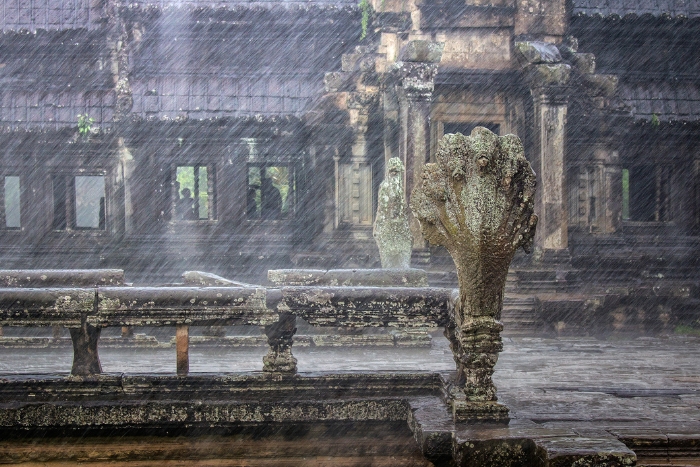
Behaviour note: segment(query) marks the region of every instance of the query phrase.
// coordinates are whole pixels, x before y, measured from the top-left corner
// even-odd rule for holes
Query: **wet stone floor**
[[[700,424],[700,337],[671,337],[599,340],[592,338],[562,338],[558,339],[511,337],[504,337],[504,350],[499,359],[494,379],[499,390],[499,399],[508,406],[514,419],[533,421],[539,425],[555,427],[572,424],[598,426],[607,425]],[[407,371],[441,372],[454,370],[454,365],[447,341],[436,332],[430,348],[364,347],[337,348],[329,347],[295,347],[299,372]],[[0,348],[0,374],[68,374],[71,366],[72,353],[69,344],[50,348]],[[103,370],[107,373],[175,373],[175,353],[173,348],[146,349],[115,347],[99,349]],[[267,347],[222,348],[197,346],[190,349],[190,372],[220,373],[259,371]]]

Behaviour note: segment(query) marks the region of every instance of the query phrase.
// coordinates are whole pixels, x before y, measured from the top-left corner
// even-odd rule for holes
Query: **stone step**
[[[504,328],[504,335],[511,336],[520,336],[533,335],[537,333],[536,300],[535,296],[517,295],[513,295],[506,292],[501,318]]]

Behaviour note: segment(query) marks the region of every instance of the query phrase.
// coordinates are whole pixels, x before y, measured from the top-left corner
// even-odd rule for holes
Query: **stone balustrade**
[[[72,376],[90,376],[102,373],[97,349],[101,329],[110,326],[176,326],[177,374],[186,375],[189,370],[189,326],[252,325],[264,326],[271,352],[264,359],[264,372],[296,373],[296,361],[291,353],[296,317],[301,317],[314,326],[361,327],[432,328],[447,325],[450,305],[453,301],[452,290],[426,287],[338,287],[286,286],[276,288],[252,287],[197,287],[185,286],[151,287],[96,287],[0,288],[0,326],[65,326],[70,330],[74,351]]]

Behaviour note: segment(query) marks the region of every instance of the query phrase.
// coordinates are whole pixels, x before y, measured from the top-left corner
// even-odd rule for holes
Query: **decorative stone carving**
[[[496,389],[491,378],[499,353],[502,349],[500,317],[503,303],[503,293],[507,272],[515,251],[520,247],[530,252],[538,217],[533,214],[536,179],[530,164],[525,158],[521,141],[514,135],[498,136],[484,127],[476,127],[469,137],[458,134],[446,134],[440,143],[436,163],[426,164],[420,185],[415,188],[411,197],[411,209],[420,222],[423,235],[432,244],[445,246],[455,262],[459,284],[459,295],[454,297],[454,308],[445,332],[449,340],[457,366],[457,376],[449,391],[455,419],[507,419],[508,409],[496,403]]]
[[[409,228],[407,204],[404,196],[403,181],[404,166],[399,158],[391,158],[387,164],[386,175],[379,188],[377,211],[373,234],[379,250],[382,268],[389,269],[410,269],[411,253],[413,237]]]

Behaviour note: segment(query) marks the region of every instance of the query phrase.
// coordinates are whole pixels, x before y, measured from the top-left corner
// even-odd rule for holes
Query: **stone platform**
[[[501,401],[511,409],[509,426],[454,425],[439,395],[440,381],[453,367],[447,341],[436,335],[431,349],[296,349],[300,374],[295,380],[260,378],[249,370],[258,366],[262,352],[243,349],[223,353],[208,348],[193,356],[193,375],[183,378],[162,374],[172,370],[173,353],[110,349],[108,374],[100,377],[106,395],[94,401],[94,383],[66,378],[70,370],[70,356],[51,356],[55,349],[31,349],[31,355],[19,355],[11,349],[0,349],[1,410],[5,424],[21,411],[48,425],[58,425],[38,416],[44,412],[71,430],[41,438],[33,428],[4,438],[0,446],[0,463],[40,465],[81,460],[88,464],[145,465],[157,455],[164,465],[178,465],[185,459],[209,459],[212,465],[397,465],[433,465],[584,466],[700,466],[700,338],[677,336],[620,340],[507,338],[494,377]],[[101,436],[85,437],[79,422],[84,416],[100,423],[126,419],[119,431],[119,444]],[[138,413],[164,422],[167,437],[137,430]],[[247,391],[265,393],[282,404],[266,408]],[[127,405],[116,403],[120,392],[133,399]],[[317,384],[335,388],[332,392],[317,391]],[[55,376],[29,376],[30,369]],[[245,374],[221,376],[234,371],[249,371]],[[207,401],[206,391],[218,393]],[[416,453],[421,451],[427,460],[421,461]],[[134,406],[133,395],[143,399]],[[46,390],[59,390],[48,398]],[[193,431],[174,432],[184,426]]]

